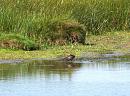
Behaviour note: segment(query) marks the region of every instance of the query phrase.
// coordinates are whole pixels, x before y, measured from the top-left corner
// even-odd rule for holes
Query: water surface
[[[0,96],[130,96],[130,60],[125,58],[124,59],[114,60],[104,60],[86,61],[66,62],[56,61],[38,60],[34,60],[27,62],[16,64],[15,63],[11,64],[0,64]]]

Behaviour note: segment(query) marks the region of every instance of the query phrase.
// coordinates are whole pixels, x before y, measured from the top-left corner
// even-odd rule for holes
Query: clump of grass
[[[48,26],[49,30],[47,34],[48,34],[48,36],[47,40],[50,40],[50,43],[57,45],[64,45],[70,43],[78,43],[85,44],[86,33],[87,33],[84,25],[79,23],[78,21],[72,20],[52,20],[54,21],[50,22]]]
[[[28,50],[36,50],[38,48],[35,42],[29,39],[28,38],[21,35],[15,34],[1,34],[0,37],[0,47],[3,48],[19,49]]]

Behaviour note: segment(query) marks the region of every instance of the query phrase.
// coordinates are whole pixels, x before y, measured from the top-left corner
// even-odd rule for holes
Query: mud
[[[102,54],[95,52],[88,52],[82,53],[80,57],[76,58],[72,61],[70,62],[77,61],[89,61],[100,60],[98,59],[103,60],[108,60],[118,58],[122,58],[124,56],[130,56],[130,54],[127,54],[122,52],[118,52],[114,51],[116,52],[110,52],[103,54]],[[0,60],[0,64],[16,64],[20,63],[27,62],[34,60],[55,60],[58,61],[56,60],[61,61],[64,59],[62,58],[52,58],[54,59],[50,58],[51,59],[45,58],[36,58],[27,60],[22,59],[10,60]]]
[[[0,64],[10,64],[8,63],[13,64],[20,63],[24,62],[24,60],[18,59],[14,60],[0,60]]]

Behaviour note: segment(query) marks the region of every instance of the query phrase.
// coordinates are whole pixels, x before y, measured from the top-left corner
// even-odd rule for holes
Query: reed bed
[[[115,31],[119,31],[124,30],[122,31],[129,30],[130,28],[130,0],[1,0],[0,3],[0,32],[6,34],[11,33],[15,34],[15,33],[24,35],[25,36],[31,38],[33,38],[37,43],[42,44],[46,39],[48,35],[47,33],[50,31],[49,26],[53,21],[72,20],[78,21],[80,23],[85,25],[86,29],[86,31],[90,33],[91,34],[102,34],[105,32]]]

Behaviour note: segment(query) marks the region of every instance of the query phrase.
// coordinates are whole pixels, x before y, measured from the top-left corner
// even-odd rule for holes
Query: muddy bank
[[[14,60],[0,60],[0,64],[12,64],[21,63],[25,61],[21,59],[18,59]]]
[[[82,59],[80,60],[85,59],[106,59],[115,58],[119,58],[123,56],[130,55],[129,53],[120,52],[114,51],[110,52],[103,53],[93,52],[88,52],[82,53],[80,57],[77,59]]]
[[[127,57],[127,59],[130,55],[129,53],[119,52],[116,51],[112,52],[103,53],[93,52],[86,52],[82,53],[80,57],[76,57],[73,61],[70,62],[76,61],[80,61],[78,62],[83,61],[88,61],[103,60],[107,60],[120,58]],[[39,58],[27,59],[29,60],[22,59],[8,60],[0,60],[0,64],[15,64],[19,63],[28,62],[34,60],[49,60],[53,61],[51,60],[58,61],[63,61],[63,58],[65,57],[59,57],[61,58],[58,57],[56,58],[47,58],[49,59],[45,58]],[[65,62],[67,62],[66,60]]]

